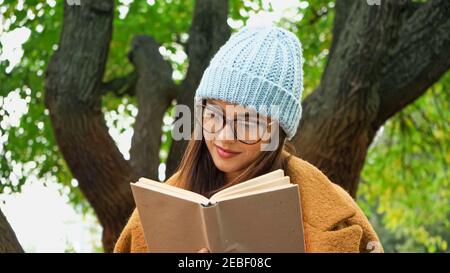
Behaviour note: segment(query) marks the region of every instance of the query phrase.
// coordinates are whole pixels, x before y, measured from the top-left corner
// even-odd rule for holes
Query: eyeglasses
[[[196,119],[200,122],[204,131],[213,134],[217,134],[229,123],[233,132],[234,138],[243,143],[249,145],[255,144],[261,141],[265,135],[269,126],[273,124],[274,122],[267,123],[258,113],[247,112],[239,113],[237,118],[232,119],[225,117],[224,110],[220,107],[212,104],[202,103],[201,105],[201,117]]]

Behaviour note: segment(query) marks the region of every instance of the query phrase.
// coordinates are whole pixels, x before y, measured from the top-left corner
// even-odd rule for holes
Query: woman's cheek
[[[250,165],[253,161],[255,161],[258,156],[260,152],[258,148],[256,147],[248,147],[245,152],[244,152],[239,156],[241,156],[239,159],[241,167],[245,168],[246,167]]]

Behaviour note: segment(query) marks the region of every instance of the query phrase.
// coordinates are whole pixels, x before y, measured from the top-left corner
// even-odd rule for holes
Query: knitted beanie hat
[[[230,103],[253,109],[278,121],[281,128],[285,131],[288,140],[292,139],[298,127],[302,112],[301,105],[301,96],[303,88],[303,61],[301,44],[295,34],[278,27],[272,26],[268,27],[245,27],[237,33],[232,34],[230,38],[213,57],[203,75],[195,95],[195,101],[208,98],[221,100]]]

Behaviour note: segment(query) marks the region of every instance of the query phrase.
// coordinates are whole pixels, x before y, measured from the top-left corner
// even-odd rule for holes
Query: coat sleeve
[[[347,224],[348,226],[353,225],[357,225],[361,227],[363,232],[360,242],[359,247],[359,252],[366,253],[383,253],[384,250],[380,241],[375,231],[371,225],[369,221],[363,212],[357,204],[345,190],[341,187],[335,184],[333,184],[341,193],[347,200],[349,202],[355,207],[356,211],[355,215],[348,219]]]
[[[148,252],[148,249],[146,243],[144,234],[139,215],[137,209],[135,209],[132,214],[129,220],[118,239],[115,245],[114,250],[115,253],[121,253],[142,252]]]

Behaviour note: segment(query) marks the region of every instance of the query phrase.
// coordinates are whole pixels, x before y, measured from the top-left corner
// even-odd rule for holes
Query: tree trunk
[[[46,84],[45,103],[50,113],[54,133],[59,147],[74,177],[78,180],[80,188],[94,210],[103,228],[103,243],[105,251],[111,251],[134,206],[129,183],[136,178],[128,162],[124,159],[108,132],[101,109],[100,83],[103,77],[112,31],[113,10],[114,6],[112,0],[92,0],[83,2],[82,6],[74,6],[64,5],[64,21],[58,49],[52,57],[46,72]]]
[[[0,253],[20,253],[24,252],[13,230],[1,210],[0,211]]]

